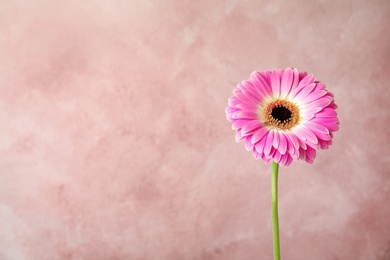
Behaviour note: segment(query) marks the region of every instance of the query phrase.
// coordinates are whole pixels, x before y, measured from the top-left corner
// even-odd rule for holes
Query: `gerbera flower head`
[[[232,127],[236,132],[236,141],[244,140],[246,149],[252,150],[255,158],[260,158],[267,163],[272,160],[284,166],[290,165],[293,160],[304,160],[309,163],[313,163],[318,149],[326,149],[332,144],[333,132],[337,131],[339,123],[337,116],[333,95],[325,89],[325,85],[315,80],[315,76],[292,68],[262,72],[254,72],[250,75],[250,79],[242,82],[233,90],[233,96],[229,98],[226,110],[227,119],[233,123]]]

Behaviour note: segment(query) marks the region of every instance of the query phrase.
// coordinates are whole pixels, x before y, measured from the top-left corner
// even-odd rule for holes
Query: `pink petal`
[[[337,117],[337,114],[335,110],[330,108],[323,108],[321,111],[316,114],[315,115],[316,119],[318,117]]]
[[[251,120],[250,122],[249,120],[247,124],[246,122],[246,124],[242,126],[242,134],[245,135],[248,133],[249,133],[258,128],[262,125],[261,124],[258,120]]]
[[[289,153],[289,154],[293,159],[297,160],[300,156],[300,149],[296,149],[298,150],[294,150],[294,153]]]
[[[312,132],[316,135],[316,138],[317,136],[319,142],[322,140],[329,141],[327,140],[331,140],[331,138],[329,134],[320,133],[315,131]]]
[[[309,147],[306,150],[306,162],[311,163],[309,164],[313,163],[316,156],[316,150]]]
[[[253,97],[245,95],[245,94],[241,92],[242,93],[236,93],[236,97],[244,104],[257,104],[257,102]]]
[[[299,92],[303,90],[306,86],[312,84],[314,80],[314,75],[309,75],[307,76],[299,82],[297,87],[292,90],[291,91],[289,95],[290,97],[294,99]]]
[[[291,141],[290,140],[287,135],[285,135],[287,148],[287,152],[290,154],[294,153],[295,149],[295,148]],[[299,143],[298,144],[299,146]]]
[[[266,141],[266,138],[262,138],[259,142],[256,143],[255,148],[257,152],[261,154],[263,153]]]
[[[225,109],[226,114],[227,113],[231,113],[237,111],[237,109],[233,107],[229,106]]]
[[[303,71],[299,73],[299,81],[300,81],[308,75],[307,72]]]
[[[235,96],[233,96],[228,99],[228,104],[230,107],[234,107],[238,104],[242,102]]]
[[[252,150],[254,146],[251,142],[251,138],[249,137],[247,137],[245,141],[245,147],[247,151],[248,151]]]
[[[316,142],[318,143],[306,142],[307,147],[310,147],[317,150],[321,147],[320,146],[319,141]]]
[[[255,83],[255,85],[259,91],[261,91],[265,96],[272,92],[271,84],[270,82],[270,78],[264,73],[254,72],[249,76],[259,84],[257,86]]]
[[[329,129],[329,131],[333,132],[338,131],[339,128],[338,123],[335,123],[331,124],[333,123],[329,123],[324,125]]]
[[[300,145],[298,140],[296,136],[294,134],[290,133],[286,133],[286,138],[287,136],[290,141],[290,145],[291,143],[295,149],[299,149]]]
[[[247,98],[252,100],[253,103],[257,104],[259,103],[261,99],[260,95],[259,95],[253,90],[254,91],[247,90],[243,90],[242,92]]]
[[[273,146],[269,154],[265,154],[265,157],[269,159],[272,159],[276,151],[276,149],[274,149]]]
[[[304,160],[305,160],[306,156],[306,150],[301,147],[299,150],[299,158],[297,159]]]
[[[309,95],[302,99],[303,102],[305,103],[309,103],[319,99],[320,98],[326,95],[328,92],[324,90],[320,90],[318,91],[314,91],[309,94]]]
[[[273,156],[273,160],[277,163],[279,163],[282,157],[282,156],[277,149],[276,151],[275,149],[275,152]]]
[[[262,158],[263,162],[268,163],[270,162],[270,158],[265,158],[267,157],[263,154],[261,157],[261,160]]]
[[[315,78],[316,77],[312,74],[310,74],[306,76],[301,80],[300,81],[298,85],[298,88],[306,86],[313,83]]]
[[[304,123],[305,125],[305,127],[307,127],[311,129],[313,131],[326,134],[329,134],[329,130],[326,127],[319,123],[315,121],[308,121]]]
[[[248,104],[244,103],[240,103],[235,106],[237,109],[246,110],[254,110],[256,109],[256,105],[258,105],[254,103]]]
[[[298,149],[302,149],[301,148],[305,150],[306,150],[307,146],[306,143],[306,141],[304,141],[299,138],[298,139],[300,144],[300,148]]]
[[[312,122],[313,121],[314,121],[318,123],[323,125],[330,124],[338,124],[339,122],[338,123],[338,118],[336,117],[323,117],[321,118],[313,118]]]
[[[329,105],[333,100],[333,98],[325,96],[313,102],[305,104],[304,107],[308,109],[321,108],[323,108]]]
[[[293,78],[292,87],[290,91],[291,91],[296,88],[297,88],[299,81],[299,75],[298,70],[294,68],[293,71]]]
[[[253,120],[258,119],[258,114],[256,112],[250,111],[238,111],[240,112],[236,112],[234,117],[237,118],[247,119],[251,119]]]
[[[271,84],[273,96],[275,98],[279,98],[280,96],[280,80],[282,72],[283,71],[278,70],[274,70],[272,73],[271,78]]]
[[[293,160],[293,158],[289,156],[288,158],[287,156],[287,159],[284,165],[284,166],[288,167],[287,166],[291,165],[291,164]]]
[[[316,90],[325,90],[325,85],[324,84],[317,81],[315,82],[316,84]]]
[[[328,142],[323,140],[319,140],[321,150],[322,149],[328,149],[329,145],[328,147]]]
[[[282,99],[286,98],[290,91],[292,86],[293,78],[294,77],[293,72],[291,68],[287,68],[283,73],[281,83],[281,93],[280,98],[282,98]]]
[[[334,103],[332,102],[329,106],[328,104],[328,108],[331,108],[335,110],[339,107]]]
[[[268,133],[266,140],[265,146],[264,149],[264,154],[269,155],[271,151],[273,140],[273,135],[274,137],[273,130],[270,130]]]
[[[315,83],[313,83],[308,85],[303,88],[302,89],[294,98],[294,100],[295,102],[299,102],[309,95],[313,90],[315,87]]]
[[[238,120],[234,122],[232,126],[232,129],[235,130],[242,128],[244,125],[249,124],[247,123],[251,121],[248,120]]]
[[[286,162],[287,162],[289,157],[291,157],[287,154],[283,154],[285,155],[282,155],[280,160],[279,163],[280,165],[285,166],[286,166]]]
[[[257,102],[265,98],[263,96],[263,93],[258,90],[258,88],[256,88],[252,81],[248,80],[246,80],[242,82],[242,86],[243,85],[245,89],[241,91],[247,95],[251,95]]]
[[[321,107],[313,108],[310,109],[306,107],[304,107],[301,111],[301,115],[300,115],[302,119],[305,119],[305,121],[310,120],[314,117],[316,113],[322,110],[322,108]]]
[[[252,81],[246,80],[248,81],[243,81],[242,83],[247,90],[251,92],[251,95],[255,97],[257,101],[258,102],[268,97],[265,90],[261,88],[256,80],[250,80]]]
[[[299,138],[305,142],[310,142],[317,145],[318,141],[316,137],[312,131],[304,126],[302,126],[293,133]]]
[[[240,141],[245,137],[241,135],[241,131],[237,131],[236,134],[235,141],[238,142]]]
[[[287,140],[286,136],[282,133],[279,134],[280,140],[278,149],[280,153],[284,155],[286,153],[287,149]]]
[[[257,142],[265,136],[266,136],[266,134],[270,131],[267,128],[263,127],[260,128],[253,134],[252,139],[253,140],[251,140],[253,144],[257,143]]]
[[[278,149],[280,140],[279,135],[279,131],[275,130],[272,132],[274,132],[274,136],[272,146],[276,149]]]
[[[261,156],[257,151],[253,150],[253,154],[255,159],[259,159]]]

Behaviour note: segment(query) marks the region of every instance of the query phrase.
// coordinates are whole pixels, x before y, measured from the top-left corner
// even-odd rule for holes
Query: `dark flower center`
[[[284,123],[290,119],[292,115],[291,111],[287,108],[283,106],[279,107],[277,107],[273,108],[271,114],[273,118],[281,122],[282,123]]]
[[[284,130],[289,130],[293,127],[298,124],[300,116],[298,107],[293,103],[289,101],[277,99],[272,101],[266,105],[262,111],[261,119],[262,119],[264,125],[275,129]]]

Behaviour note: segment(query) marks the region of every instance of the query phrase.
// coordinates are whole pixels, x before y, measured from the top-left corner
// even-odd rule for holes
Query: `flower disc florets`
[[[265,126],[272,128],[283,130],[289,130],[299,122],[299,109],[292,103],[286,100],[281,100],[277,99],[267,104],[263,110],[261,116]]]

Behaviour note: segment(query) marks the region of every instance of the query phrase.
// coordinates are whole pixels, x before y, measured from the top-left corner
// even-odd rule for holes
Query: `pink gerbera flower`
[[[338,130],[337,108],[333,98],[333,94],[325,90],[325,85],[315,80],[314,75],[309,75],[305,72],[298,73],[297,69],[288,68],[284,70],[278,70],[262,72],[253,72],[248,80],[241,82],[233,91],[233,96],[229,98],[228,106],[226,109],[227,119],[233,123],[232,129],[236,131],[236,141],[245,140],[246,150],[253,150],[254,158],[260,158],[267,164],[271,159],[283,166],[289,166],[293,160],[304,160],[311,164],[316,156],[316,149],[327,149],[332,143],[333,132]]]

